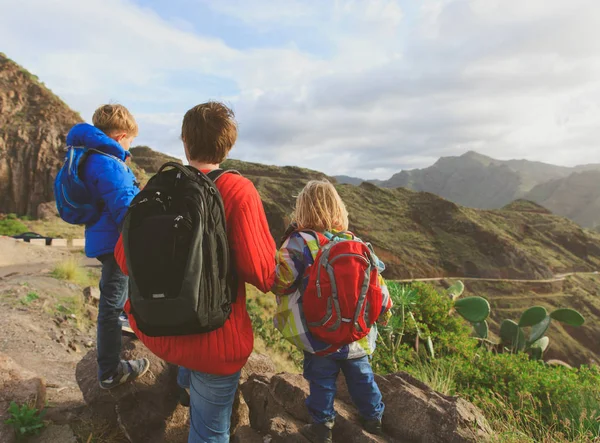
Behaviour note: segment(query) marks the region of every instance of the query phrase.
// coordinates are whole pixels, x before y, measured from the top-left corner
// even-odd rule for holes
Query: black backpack
[[[129,277],[129,296],[132,314],[139,328],[144,334],[152,337],[197,334],[211,331],[223,326],[231,312],[231,306],[235,301],[237,290],[228,243],[223,202],[215,183],[223,173],[232,171],[215,170],[206,175],[191,166],[184,167],[176,162],[165,163],[132,202],[123,225],[123,242]]]

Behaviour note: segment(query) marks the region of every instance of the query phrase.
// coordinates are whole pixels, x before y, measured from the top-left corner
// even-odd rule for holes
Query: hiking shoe
[[[333,423],[328,422],[328,423],[313,424],[305,425],[300,429],[300,433],[305,437],[312,443],[332,443],[332,431]]]
[[[186,407],[190,407],[190,397],[189,390],[181,387],[179,387],[179,402],[182,406]]]
[[[108,390],[141,377],[148,371],[150,364],[149,360],[145,358],[135,360],[121,361],[117,369],[117,373],[111,377],[100,381],[100,387],[103,389]]]
[[[134,334],[134,332],[130,325],[127,315],[123,312],[119,317],[119,323],[121,326],[122,332],[125,332],[130,334]]]
[[[363,427],[368,433],[379,436],[383,435],[382,424],[382,423],[381,419],[376,419],[366,420],[361,418],[361,422]]]

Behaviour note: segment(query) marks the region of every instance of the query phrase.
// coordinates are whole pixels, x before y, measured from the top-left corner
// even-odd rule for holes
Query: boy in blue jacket
[[[140,377],[146,373],[149,368],[149,361],[145,359],[126,361],[120,360],[121,344],[121,327],[119,318],[126,300],[128,291],[128,277],[122,273],[114,258],[114,249],[120,234],[120,230],[129,205],[139,190],[135,177],[125,162],[130,155],[129,150],[131,143],[138,133],[137,123],[129,111],[123,105],[103,105],[96,110],[92,119],[94,126],[83,123],[73,127],[67,137],[67,146],[84,146],[101,152],[93,152],[85,161],[80,172],[80,176],[97,204],[101,214],[99,220],[85,227],[85,252],[88,257],[97,258],[102,264],[99,311],[97,323],[97,345],[99,380],[101,389],[110,389]]]

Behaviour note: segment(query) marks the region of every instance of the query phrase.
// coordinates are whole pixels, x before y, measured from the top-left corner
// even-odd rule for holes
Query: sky
[[[331,174],[384,179],[401,170],[430,166],[441,156],[460,155],[471,149],[499,159],[522,158],[564,165],[600,162],[600,2],[596,0],[116,0],[0,0],[0,51],[35,74],[88,122],[97,106],[107,102],[125,104],[139,121],[140,134],[135,142],[181,158],[180,124],[187,108],[209,100],[221,100],[235,111],[240,135],[230,156],[246,161],[307,167]]]

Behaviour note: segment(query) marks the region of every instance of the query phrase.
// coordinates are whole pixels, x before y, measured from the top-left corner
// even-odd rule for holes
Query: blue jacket
[[[119,237],[122,224],[129,205],[139,191],[135,177],[130,169],[124,162],[131,154],[123,149],[120,144],[92,125],[81,123],[71,128],[66,141],[68,146],[82,146],[95,149],[115,157],[118,159],[95,153],[93,153],[86,159],[82,169],[81,177],[95,200],[100,201],[103,208],[99,220],[90,225],[86,225],[85,234],[86,243],[85,252],[88,257],[96,257],[106,254],[112,254]]]

